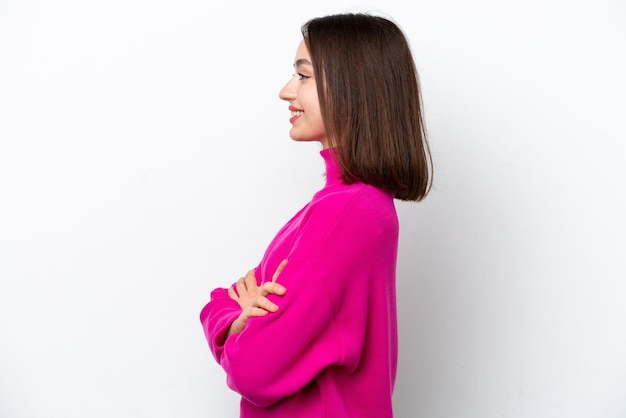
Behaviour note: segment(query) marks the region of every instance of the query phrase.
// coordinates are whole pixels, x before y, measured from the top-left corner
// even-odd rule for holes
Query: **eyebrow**
[[[312,66],[312,63],[307,59],[300,59],[296,60],[296,61],[294,65],[294,69],[295,68],[299,67],[303,65],[308,65]]]

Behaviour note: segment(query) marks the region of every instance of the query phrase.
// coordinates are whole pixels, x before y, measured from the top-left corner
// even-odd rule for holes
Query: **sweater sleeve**
[[[260,407],[268,406],[300,390],[310,382],[325,368],[340,361],[340,354],[332,306],[326,290],[315,275],[315,267],[306,259],[292,257],[281,274],[281,282],[288,290],[283,297],[269,296],[279,307],[279,311],[266,316],[250,318],[244,330],[239,334],[233,335],[226,340],[220,362],[227,375],[227,382],[230,388],[239,393],[251,403]]]
[[[223,353],[226,334],[230,326],[241,313],[241,309],[238,303],[228,296],[227,289],[217,288],[211,292],[211,300],[202,310],[200,314],[200,320],[210,349],[217,362],[220,363]]]
[[[239,303],[231,299],[226,288],[216,288],[211,293],[210,302],[204,306],[200,313],[200,320],[207,341],[210,349],[216,361],[220,364],[221,358],[223,353],[226,336],[231,324],[238,318],[242,311]],[[255,270],[259,270],[259,265]],[[232,286],[236,286],[234,282]]]
[[[250,318],[244,330],[227,338],[222,346],[220,340],[240,311],[235,301],[222,300],[229,297],[224,289],[213,292],[211,301],[201,314],[201,320],[214,355],[225,371],[229,387],[242,395],[246,400],[259,407],[271,405],[307,386],[327,367],[340,367],[348,372],[358,366],[367,325],[364,314],[372,297],[372,278],[380,276],[371,262],[381,257],[381,249],[389,247],[391,252],[383,257],[393,259],[393,246],[387,245],[386,237],[397,233],[394,217],[387,217],[388,205],[383,208],[372,201],[370,194],[357,194],[318,201],[298,231],[288,254],[268,255],[275,260],[270,265],[277,264],[282,257],[288,256],[289,261],[277,280],[288,289],[284,296],[269,295],[270,299],[279,306],[279,310],[266,316]],[[392,223],[393,228],[387,228],[387,221]],[[271,272],[266,271],[264,276],[271,276]]]

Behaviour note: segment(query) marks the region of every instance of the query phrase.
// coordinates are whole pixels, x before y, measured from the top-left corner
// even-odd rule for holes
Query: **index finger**
[[[261,296],[265,297],[270,294],[274,294],[280,296],[286,295],[285,294],[287,290],[285,287],[278,283],[272,282],[266,282],[262,285],[261,290]]]

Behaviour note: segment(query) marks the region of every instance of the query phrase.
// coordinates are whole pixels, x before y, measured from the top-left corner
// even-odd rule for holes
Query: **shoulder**
[[[344,227],[361,229],[377,225],[386,228],[394,227],[397,223],[397,218],[393,196],[389,193],[370,185],[358,183],[348,185],[344,184],[334,187],[324,189],[316,194],[311,203],[308,216],[310,222],[330,227],[340,224]]]
[[[319,210],[329,211],[338,213],[345,210],[360,212],[365,216],[374,213],[383,211],[395,211],[393,196],[389,193],[370,185],[358,183],[348,185],[342,184],[338,186],[327,188],[317,193],[311,203],[312,208]]]
[[[290,256],[298,255],[309,259],[322,260],[323,265],[330,259],[340,256],[345,259],[349,258],[349,254],[358,255],[354,260],[361,260],[365,253],[375,258],[381,251],[394,248],[398,238],[398,221],[392,195],[372,186],[361,184],[354,184],[341,187],[326,188],[317,194],[310,204],[299,225],[292,244]]]

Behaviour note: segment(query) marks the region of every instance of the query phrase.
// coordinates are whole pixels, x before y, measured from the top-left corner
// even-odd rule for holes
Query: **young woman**
[[[417,73],[408,42],[399,27],[388,19],[368,14],[341,14],[312,19],[302,27],[303,39],[298,47],[294,63],[296,73],[280,91],[280,98],[289,103],[291,128],[290,135],[295,141],[320,141],[326,168],[325,186],[276,235],[256,269],[250,271],[231,288],[214,290],[200,317],[212,354],[226,372],[229,387],[241,394],[241,417],[328,417],[379,418],[392,417],[392,397],[397,364],[397,330],[395,285],[398,236],[398,222],[393,199],[419,201],[427,195],[431,184],[432,166],[424,129]]]

